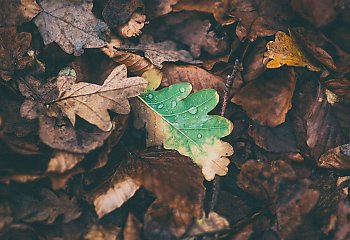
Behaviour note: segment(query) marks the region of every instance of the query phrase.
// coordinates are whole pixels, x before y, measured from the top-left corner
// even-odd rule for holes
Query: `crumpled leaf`
[[[66,223],[71,221],[77,218],[82,214],[79,208],[78,209],[77,199],[68,197],[66,194],[61,194],[55,193],[50,190],[46,189],[42,189],[40,192],[38,197],[35,197],[27,195],[20,195],[15,197],[16,207],[14,208],[15,212],[15,219],[20,220],[26,222],[32,222],[41,221],[46,223],[51,224],[55,221],[58,216],[63,215],[63,222]]]
[[[0,0],[0,4],[2,7],[0,10],[0,27],[18,26],[25,22],[29,21],[37,15],[41,10],[41,9],[35,0]]]
[[[182,212],[188,213],[192,216],[201,216],[202,202],[204,194],[204,188],[202,184],[202,178],[199,169],[193,165],[188,158],[180,155],[175,151],[156,150],[151,148],[151,149],[140,151],[128,156],[128,158],[116,167],[108,165],[104,168],[107,173],[101,173],[105,176],[110,175],[108,183],[104,182],[96,187],[92,192],[96,211],[100,217],[110,212],[119,207],[132,196],[141,185],[148,190],[154,193],[159,201],[174,209],[178,209]],[[106,202],[100,202],[101,198]],[[117,200],[113,199],[114,195]]]
[[[341,78],[339,79],[330,79],[326,81],[325,80],[326,87],[330,89],[333,92],[340,97],[347,99],[349,102],[350,100],[350,80],[345,78]]]
[[[156,43],[154,42],[152,37],[148,35],[143,35],[140,40],[140,44],[136,46],[130,47],[131,50],[135,51],[142,51],[147,59],[153,64],[158,67],[162,69],[162,62],[175,62],[180,61],[190,63],[194,62],[193,58],[189,52],[185,50],[178,50],[175,42],[169,41],[158,42]],[[126,50],[130,49],[127,46],[125,49]]]
[[[333,148],[321,155],[317,162],[317,165],[321,167],[331,168],[342,169],[350,169],[350,144],[346,144]]]
[[[136,13],[133,13],[129,21],[125,24],[120,27],[119,27],[118,31],[121,36],[126,38],[135,37],[141,35],[141,30],[144,26],[145,24],[146,16],[142,14],[138,13],[134,12]]]
[[[127,66],[129,72],[136,73],[134,74],[139,75],[150,69],[154,69],[155,67],[152,63],[143,57],[134,53],[119,50],[115,49],[120,47],[122,43],[119,39],[114,36],[112,36],[112,38],[110,42],[104,47],[100,49],[109,57],[113,59],[113,61],[123,64]]]
[[[274,127],[284,122],[288,111],[292,106],[292,99],[296,82],[296,75],[293,69],[282,68],[282,69],[266,71],[263,76],[249,82],[240,89],[233,97],[231,101],[239,105],[241,105],[251,119],[258,121],[262,125],[266,125],[272,127]]]
[[[139,77],[135,77],[127,78],[127,69],[125,65],[121,65],[116,67],[107,78],[102,86],[83,82],[71,84],[67,86],[67,80],[63,78],[57,82],[60,93],[58,97],[54,102],[58,105],[67,116],[74,127],[75,123],[75,115],[78,115],[90,123],[105,131],[111,130],[112,126],[109,114],[107,110],[108,109],[121,114],[127,114],[130,110],[130,106],[127,99],[139,95],[147,87],[147,81]]]
[[[201,54],[202,49],[212,55],[216,56],[222,54],[227,50],[228,46],[227,40],[226,36],[220,37],[217,36],[214,30],[211,30],[212,26],[209,20],[204,19],[191,19],[191,18],[187,21],[183,22],[176,27],[174,31],[174,35],[183,43],[189,46],[192,55],[197,59]]]
[[[66,0],[59,1],[51,0],[42,0],[39,4],[43,10],[34,20],[34,22],[37,26],[43,38],[45,45],[55,42],[66,52],[70,54],[74,53],[75,56],[80,56],[84,52],[83,48],[99,48],[106,45],[106,35],[108,28],[104,22],[96,18],[91,12],[93,5],[92,0],[78,0],[74,1]]]
[[[224,93],[225,83],[224,79],[214,75],[203,69],[196,66],[191,65],[183,66],[179,66],[172,64],[165,64],[163,68],[162,67],[163,79],[161,85],[163,87],[168,87],[173,84],[184,82],[189,82],[193,87],[193,91],[196,92],[205,89],[212,88],[219,92],[219,96],[223,96]]]
[[[108,25],[112,28],[118,27],[126,23],[131,19],[134,12],[139,8],[143,8],[143,2],[140,0],[131,0],[127,1],[123,0],[108,0],[108,1],[104,7],[102,13],[103,18]]]
[[[140,96],[138,100],[133,104],[137,119],[135,124],[140,127],[146,125],[148,135],[147,146],[159,146],[163,144],[164,148],[177,150],[181,154],[190,157],[195,163],[201,167],[204,175],[207,180],[212,180],[216,174],[221,176],[227,173],[227,165],[231,162],[227,157],[233,154],[232,146],[228,143],[221,141],[220,138],[226,136],[231,133],[233,126],[231,122],[223,117],[207,115],[218,103],[219,97],[216,91],[212,89],[203,90],[192,94],[188,96],[192,89],[191,83],[181,83],[156,91],[151,91]]]
[[[279,30],[286,30],[286,26],[284,22],[291,18],[291,14],[290,10],[289,1],[282,0],[278,1],[262,0],[237,0],[235,1],[231,1],[228,5],[228,15],[235,20],[228,23],[231,23],[239,21],[239,22],[236,28],[236,35],[242,40],[247,37],[250,41],[254,41],[258,37],[270,36],[274,34]]]
[[[179,0],[148,0],[146,3],[146,8],[150,13],[151,15],[156,17],[164,15],[171,12],[172,10],[172,6],[176,4]]]
[[[301,49],[294,38],[292,34],[289,37],[286,33],[278,31],[275,36],[275,41],[271,41],[266,44],[268,51],[264,54],[272,60],[267,63],[267,68],[277,68],[283,66],[283,65],[292,66],[308,67],[311,71],[319,71],[320,69],[312,63],[306,55]]]
[[[30,46],[32,38],[30,33],[23,32],[18,34],[14,26],[13,28],[0,28],[0,78],[6,81],[11,80],[15,71],[23,69],[28,65],[34,60],[33,56],[29,56],[28,51],[30,50]]]

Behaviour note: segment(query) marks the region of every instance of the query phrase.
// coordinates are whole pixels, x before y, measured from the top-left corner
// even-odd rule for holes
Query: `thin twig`
[[[239,69],[240,60],[236,58],[231,75],[228,75],[226,83],[224,92],[224,96],[223,103],[220,116],[224,116],[226,111],[229,94],[231,90],[233,83],[234,80]],[[216,205],[220,189],[220,178],[217,176],[216,175],[213,181],[213,188],[211,202],[210,207],[210,211],[214,211],[214,209]]]

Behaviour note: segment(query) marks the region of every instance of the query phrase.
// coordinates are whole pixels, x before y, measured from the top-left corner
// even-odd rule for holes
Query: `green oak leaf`
[[[177,150],[181,154],[190,157],[195,163],[201,167],[204,175],[207,180],[212,180],[216,174],[221,176],[227,174],[227,165],[231,162],[227,157],[233,154],[233,147],[228,143],[219,139],[230,134],[233,128],[233,124],[227,119],[223,117],[215,115],[208,115],[208,112],[214,109],[219,100],[218,93],[212,89],[206,89],[190,94],[192,89],[191,84],[183,82],[157,91],[149,91],[139,96],[134,102],[133,106],[136,116],[136,127],[146,126],[148,134],[147,142],[147,146],[160,146],[163,144],[164,148]]]

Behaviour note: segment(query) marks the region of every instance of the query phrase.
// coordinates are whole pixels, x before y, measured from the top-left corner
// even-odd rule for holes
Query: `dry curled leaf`
[[[125,24],[119,27],[118,30],[119,34],[123,37],[129,38],[131,37],[135,37],[141,35],[141,30],[144,26],[145,24],[146,16],[142,14],[138,13],[134,12],[136,13],[133,13],[129,21]]]
[[[330,79],[325,82],[327,88],[328,88],[334,93],[338,96],[347,99],[349,102],[350,100],[350,81],[349,79],[341,78],[339,79]]]
[[[43,10],[34,20],[34,22],[37,26],[43,38],[45,45],[55,42],[66,52],[71,55],[73,52],[76,57],[84,53],[84,48],[99,48],[105,46],[107,38],[106,34],[108,30],[107,24],[95,17],[92,13],[93,2],[90,0],[78,0],[74,1],[66,0],[59,1],[49,0],[42,0],[39,4]]]
[[[32,20],[41,10],[41,9],[35,0],[0,0],[0,6],[2,6],[0,10],[0,27],[5,27],[21,25],[23,23]]]
[[[266,71],[263,76],[249,82],[238,91],[233,97],[232,102],[242,106],[250,118],[257,121],[262,125],[273,127],[285,122],[286,114],[292,106],[292,99],[296,82],[296,75],[293,69],[282,68],[284,69],[272,70]]]
[[[30,46],[32,38],[30,33],[23,32],[18,34],[14,26],[13,28],[0,28],[0,78],[6,81],[11,80],[15,71],[23,69],[35,59],[31,56],[29,56],[28,51],[30,50]]]
[[[121,114],[125,114],[129,113],[130,109],[128,98],[134,97],[143,92],[147,85],[147,81],[145,79],[138,77],[133,77],[127,78],[127,69],[125,65],[121,65],[116,67],[107,78],[102,86],[83,82],[70,84],[70,86],[66,86],[67,79],[63,76],[59,78],[57,83],[60,93],[58,97],[54,102],[58,105],[67,116],[74,127],[75,123],[75,115],[78,115],[90,123],[104,131],[108,131],[112,129],[112,125],[108,111],[108,109]]]
[[[111,40],[105,47],[101,48],[102,51],[109,57],[113,59],[113,61],[123,64],[127,66],[129,72],[136,73],[134,74],[139,75],[143,73],[148,70],[153,69],[156,67],[148,61],[148,60],[141,56],[134,53],[118,50],[116,49],[121,46],[122,42],[117,38],[114,35]]]
[[[83,154],[79,154],[66,152],[62,151],[56,151],[53,153],[53,157],[49,160],[47,172],[52,172],[61,173],[71,169],[75,166],[81,161],[83,160],[84,156]]]
[[[320,69],[312,63],[304,52],[303,52],[294,38],[292,34],[289,37],[286,33],[278,31],[275,36],[275,41],[271,41],[266,44],[268,51],[264,54],[272,60],[267,63],[267,68],[276,68],[280,67],[284,65],[291,66],[295,66],[306,67],[313,71],[319,71]]]

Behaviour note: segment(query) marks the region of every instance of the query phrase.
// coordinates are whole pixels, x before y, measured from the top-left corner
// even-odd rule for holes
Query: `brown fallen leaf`
[[[306,80],[310,77],[305,76],[304,81],[306,81],[302,88],[297,92],[295,101],[296,107],[293,111],[294,129],[296,134],[298,145],[302,152],[317,161],[322,154],[331,149],[346,143],[343,133],[336,116],[333,112],[332,107],[328,102],[321,86],[310,80]]]
[[[127,66],[129,72],[135,73],[136,75],[140,75],[144,72],[150,69],[154,69],[156,67],[148,61],[148,60],[141,56],[134,53],[118,50],[116,49],[121,46],[122,42],[122,41],[114,36],[113,35],[111,41],[104,47],[100,49],[109,57],[113,59],[113,61],[123,64]]]
[[[247,83],[242,89],[235,94],[231,101],[239,105],[241,105],[251,119],[258,121],[262,125],[273,127],[285,122],[286,114],[292,106],[292,99],[296,82],[296,75],[293,69],[287,68],[282,68],[282,69],[266,71],[263,76]]]
[[[24,69],[28,65],[32,63],[34,59],[33,56],[29,55],[31,41],[32,39],[31,34],[26,32],[18,33],[17,32],[15,27],[11,28],[0,28],[0,78],[6,81],[11,80],[15,71]]]
[[[2,231],[5,227],[13,222],[12,212],[12,208],[11,204],[7,201],[1,201],[0,204],[0,231]]]
[[[284,22],[290,19],[292,14],[289,10],[289,2],[284,0],[280,1],[258,0],[238,0],[226,5],[229,16],[235,20],[230,23],[239,21],[239,22],[236,28],[236,35],[242,40],[247,37],[250,41],[254,41],[258,37],[270,36],[274,34],[280,30],[286,30],[286,26]]]
[[[148,190],[154,193],[159,201],[171,208],[178,209],[182,212],[188,213],[195,216],[200,216],[201,214],[203,191],[202,178],[200,170],[192,164],[191,160],[186,157],[182,156],[175,151],[165,151],[157,150],[151,149],[129,154],[127,161],[125,160],[117,167],[108,165],[104,168],[107,173],[113,176],[108,176],[108,182],[104,182],[101,186],[95,187],[91,194],[93,197],[96,211],[100,217],[107,213],[112,211],[118,207],[131,197],[138,188],[141,185]],[[115,195],[118,199],[123,198],[119,201],[109,201]],[[104,199],[105,203],[99,199]],[[119,189],[114,186],[118,185]],[[185,184],[180,184],[182,182]]]
[[[214,89],[218,91],[220,96],[223,96],[224,89],[225,87],[225,83],[224,79],[214,75],[203,69],[192,65],[183,66],[179,66],[172,64],[165,64],[161,71],[162,71],[163,75],[163,79],[161,83],[161,87],[167,87],[174,84],[182,82],[188,82],[192,84],[194,92],[210,88]]]
[[[119,27],[124,24],[125,24],[131,19],[134,12],[139,8],[143,8],[145,6],[144,5],[143,1],[139,0],[132,0],[128,1],[120,0],[108,0],[103,9],[102,14],[103,18],[108,25],[109,27],[114,28]]]
[[[145,25],[146,15],[144,15],[136,12],[134,13],[133,13],[130,19],[127,23],[123,25],[118,28],[118,31],[121,36],[126,38],[135,37],[141,35],[141,30],[144,26]]]
[[[108,111],[108,109],[121,114],[127,114],[130,110],[130,106],[127,99],[138,95],[143,92],[147,85],[147,81],[145,79],[138,77],[133,77],[127,78],[127,69],[125,65],[121,65],[116,67],[107,78],[102,86],[85,82],[75,83],[68,86],[64,85],[67,80],[67,77],[61,76],[57,81],[58,88],[60,92],[59,96],[54,102],[59,106],[69,119],[74,127],[75,123],[75,115],[78,115],[90,123],[105,131],[109,131],[112,129],[112,125]]]
[[[124,239],[133,240],[141,240],[141,231],[142,225],[140,221],[131,213],[129,213],[123,233]]]
[[[275,36],[275,41],[268,42],[266,46],[268,50],[264,55],[268,57],[272,60],[267,63],[267,68],[276,68],[280,67],[284,65],[291,66],[295,66],[306,67],[313,71],[319,71],[320,69],[311,62],[307,56],[302,50],[294,38],[292,34],[289,37],[286,33],[278,31]]]
[[[20,220],[26,222],[31,222],[42,221],[50,224],[54,222],[58,216],[63,215],[63,222],[69,222],[77,218],[81,215],[77,202],[76,198],[71,198],[65,194],[59,194],[55,193],[50,190],[46,189],[42,189],[38,196],[20,195],[15,197],[14,201],[16,202],[15,213],[15,219]]]
[[[178,50],[175,42],[171,41],[167,41],[159,42],[155,43],[151,35],[143,35],[140,40],[140,44],[132,47],[126,46],[121,48],[120,50],[133,51],[140,51],[144,53],[146,59],[148,59],[151,63],[159,68],[162,68],[162,62],[175,62],[180,61],[190,63],[195,63],[194,59],[188,51],[184,50]]]
[[[21,23],[27,22],[33,19],[41,10],[41,9],[35,0],[23,0],[19,1],[15,0],[0,0],[0,4],[2,7],[0,10],[0,27],[4,27],[17,26],[23,24]]]
[[[34,20],[34,22],[37,26],[42,36],[45,45],[55,42],[66,52],[70,54],[74,53],[75,56],[80,56],[84,52],[83,48],[99,48],[105,46],[106,44],[108,29],[107,24],[95,17],[91,12],[93,5],[92,1],[88,0],[79,0],[75,1],[65,0],[60,1],[48,0],[42,0],[39,4],[43,10]]]
[[[318,166],[327,168],[346,169],[350,169],[350,144],[346,144],[333,148],[322,154],[318,160],[317,163]]]
[[[264,54],[266,50],[266,42],[264,39],[260,39],[256,41],[256,44],[252,51],[248,52],[246,56],[243,60],[243,67],[244,65],[243,72],[242,71],[244,81],[246,82],[250,81],[259,77],[263,74],[266,69],[266,66],[268,61],[268,57],[265,57]]]
[[[340,78],[342,79],[330,79],[326,81],[325,80],[326,87],[330,89],[333,92],[340,97],[347,99],[349,102],[350,100],[350,80],[345,78]]]
[[[146,8],[149,12],[149,13],[152,17],[156,17],[164,15],[171,12],[172,10],[172,6],[176,4],[179,0],[150,0],[146,2]]]
[[[174,12],[179,11],[196,11],[209,13],[213,13],[216,3],[218,3],[221,1],[219,0],[179,0],[177,4],[172,7]]]
[[[337,217],[336,231],[334,239],[337,240],[343,240],[347,239],[350,234],[350,230],[349,232],[350,226],[350,222],[348,217],[350,213],[350,205],[348,201],[343,201],[339,203],[336,213]]]
[[[202,50],[214,56],[217,56],[224,53],[227,49],[228,45],[226,36],[220,37],[217,36],[214,30],[212,30],[212,25],[209,20],[204,19],[190,19],[180,24],[173,30],[174,36],[182,42],[190,47],[191,54],[196,58],[200,56]]]

